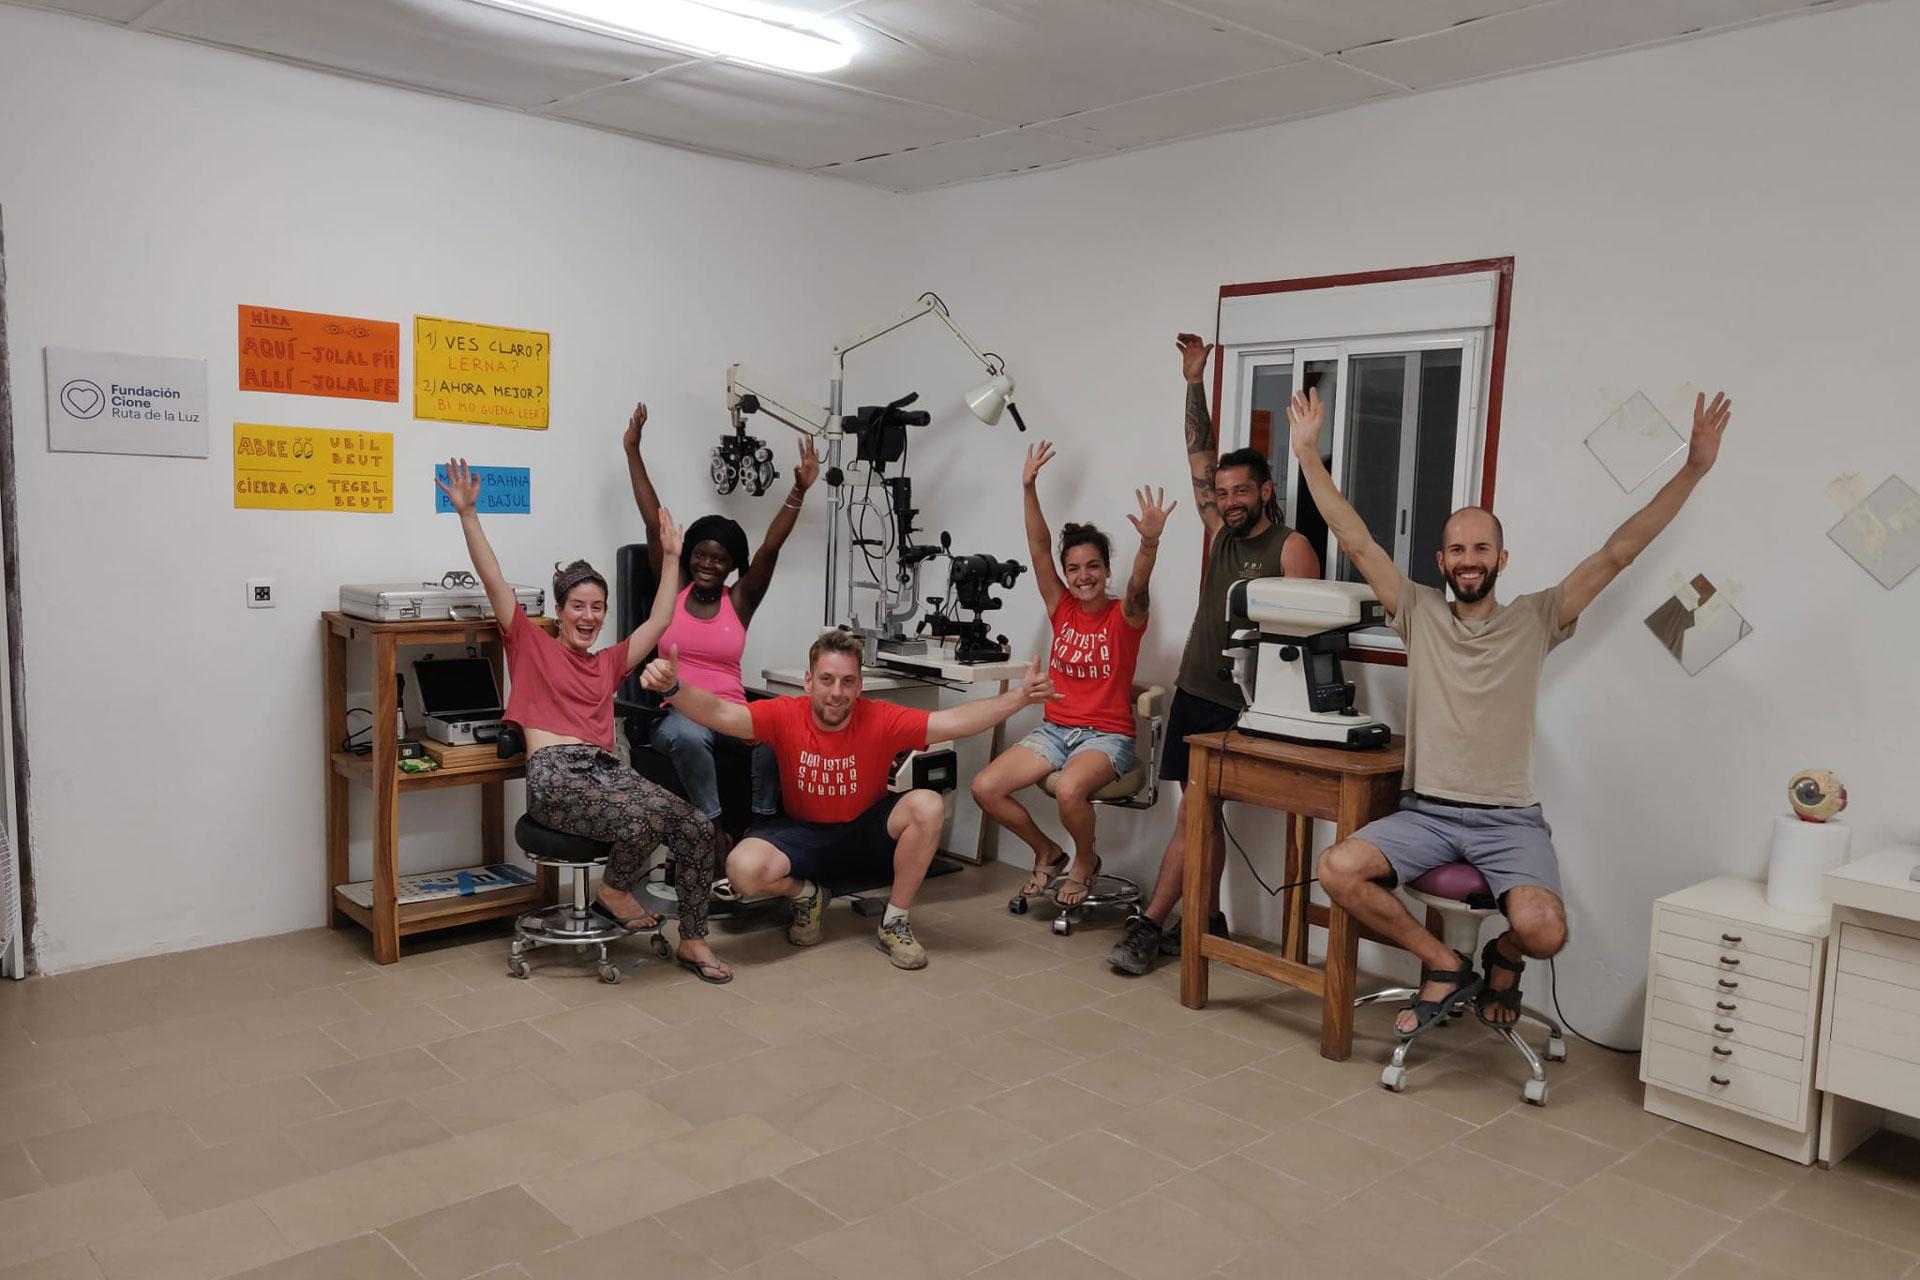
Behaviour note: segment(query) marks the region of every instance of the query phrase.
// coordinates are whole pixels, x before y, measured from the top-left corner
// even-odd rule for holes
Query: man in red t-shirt
[[[788,941],[801,947],[819,943],[828,896],[820,881],[825,877],[892,874],[892,891],[875,943],[903,970],[926,967],[926,952],[913,935],[907,912],[937,849],[946,811],[939,793],[921,788],[897,794],[888,789],[894,759],[903,751],[986,731],[1027,706],[1056,699],[1046,668],[1035,658],[1020,689],[932,712],[862,698],[861,641],[837,629],[820,636],[810,649],[805,696],[767,699],[740,706],[677,680],[677,651],[647,666],[643,686],[663,694],[682,715],[718,734],[767,742],[776,754],[785,816],[757,824],[727,857],[726,872],[736,890],[753,897],[785,896],[795,903]]]

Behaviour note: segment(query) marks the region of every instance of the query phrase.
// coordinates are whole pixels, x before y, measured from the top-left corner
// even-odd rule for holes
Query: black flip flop
[[[643,917],[637,916],[622,919],[597,899],[589,907],[590,912],[614,924],[630,933],[649,932],[657,931],[661,923],[660,917],[655,916],[651,922],[642,922]]]
[[[1483,986],[1483,979],[1474,971],[1472,959],[1460,951],[1454,951],[1460,966],[1451,970],[1421,969],[1420,983],[1445,982],[1454,984],[1455,989],[1438,1001],[1419,1000],[1417,994],[1402,1006],[1401,1011],[1413,1011],[1416,1017],[1416,1025],[1411,1031],[1400,1031],[1396,1020],[1395,1032],[1403,1040],[1414,1039],[1445,1018],[1451,1009],[1468,1000],[1477,997]]]
[[[676,961],[680,967],[694,974],[699,981],[711,985],[726,985],[733,980],[734,975],[730,970],[722,977],[711,977],[704,971],[721,967],[715,962],[702,962],[676,957]]]
[[[1517,962],[1508,960],[1499,949],[1497,936],[1483,948],[1481,960],[1488,977],[1475,999],[1475,1016],[1484,1024],[1497,1030],[1510,1030],[1517,1025],[1521,1009],[1521,994],[1519,976],[1526,968],[1524,959]],[[1496,968],[1515,974],[1513,986],[1500,990],[1491,987],[1491,973]],[[1486,1016],[1489,1008],[1511,1009],[1515,1016],[1513,1020],[1503,1022],[1490,1019]]]

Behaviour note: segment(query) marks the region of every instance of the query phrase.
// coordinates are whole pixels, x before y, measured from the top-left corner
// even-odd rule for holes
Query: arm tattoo
[[[1203,468],[1193,472],[1191,478],[1197,506],[1204,511],[1215,507],[1214,485],[1215,465],[1208,462]]]
[[[1202,453],[1211,454],[1217,452],[1217,439],[1211,414],[1208,408],[1205,389],[1202,383],[1189,383],[1185,414],[1185,431],[1187,451],[1191,454]]]
[[[1147,614],[1149,608],[1149,590],[1147,584],[1143,584],[1129,592],[1125,605],[1126,611],[1138,616]]]

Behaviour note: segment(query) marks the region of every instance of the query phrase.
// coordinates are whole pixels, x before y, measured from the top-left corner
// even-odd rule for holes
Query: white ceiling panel
[[[1327,57],[1196,88],[1184,89],[1047,123],[1046,130],[1110,148],[1136,147],[1324,111],[1374,98],[1403,93],[1383,81]]]
[[[917,190],[982,177],[1006,174],[1106,154],[1107,149],[1032,128],[1024,128],[913,150],[819,170],[899,191]]]
[[[686,61],[685,57],[462,0],[180,0],[155,14],[152,29],[206,42],[272,54],[379,79],[524,109]]]
[[[722,153],[763,159],[811,169],[997,131],[993,122],[955,112],[888,99],[813,80],[802,80],[722,63],[711,63],[668,73],[596,93],[554,109],[555,116]]]
[[[1302,52],[1153,0],[866,0],[844,17],[863,47],[850,66],[830,77],[847,84],[1018,124],[1045,120],[1180,87],[1276,66],[1302,58]]]
[[[1402,39],[1444,30],[1456,24],[1538,4],[1543,0],[1340,0],[1336,4],[1323,0],[1177,0],[1184,5],[1326,54],[1382,41]]]
[[[1803,0],[1573,0],[1555,1],[1457,26],[1434,34],[1344,53],[1343,60],[1419,90],[1674,38],[1698,31],[1806,8]]]

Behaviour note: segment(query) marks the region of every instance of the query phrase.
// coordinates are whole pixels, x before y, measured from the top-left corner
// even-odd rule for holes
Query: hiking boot
[[[815,882],[806,896],[793,900],[792,915],[787,937],[791,945],[804,947],[816,945],[822,941],[824,915],[828,906],[829,898],[824,886]]]
[[[903,917],[881,925],[876,933],[876,946],[888,954],[890,960],[898,969],[917,970],[927,967],[928,962],[927,952],[914,936],[909,920]]]
[[[1149,918],[1137,913],[1127,920],[1123,937],[1110,951],[1108,962],[1116,970],[1137,976],[1146,974],[1158,957],[1163,934],[1162,929]]]

